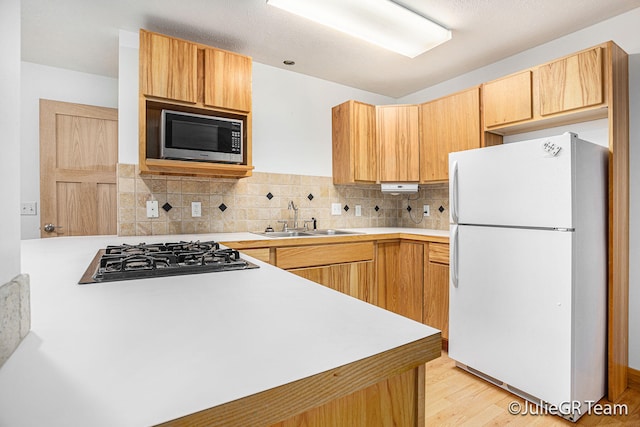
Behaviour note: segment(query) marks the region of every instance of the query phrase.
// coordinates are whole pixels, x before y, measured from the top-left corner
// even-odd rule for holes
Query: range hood
[[[416,193],[418,192],[418,183],[381,183],[381,193],[388,193],[393,195]]]

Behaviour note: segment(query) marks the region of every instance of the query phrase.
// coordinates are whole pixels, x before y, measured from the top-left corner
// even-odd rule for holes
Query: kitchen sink
[[[312,236],[311,232],[299,231],[283,231],[277,232],[253,232],[259,235],[273,238],[292,237]]]
[[[306,233],[308,233],[312,235],[340,235],[359,234],[363,234],[361,233],[355,232],[336,229],[317,229],[315,230],[310,230]]]
[[[252,232],[255,234],[267,237],[276,238],[296,237],[315,236],[329,236],[340,235],[361,234],[363,233],[334,229],[317,229],[315,230],[300,231],[294,230],[274,232]]]

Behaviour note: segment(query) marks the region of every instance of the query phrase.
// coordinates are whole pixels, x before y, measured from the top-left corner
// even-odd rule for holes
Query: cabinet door
[[[538,68],[540,83],[539,88],[541,115],[548,115],[603,103],[602,49],[598,47],[542,66]]]
[[[378,295],[375,280],[374,264],[373,261],[339,264],[326,266],[295,269],[289,271],[297,275],[308,279],[338,291],[372,304],[377,304],[377,299]]]
[[[523,72],[515,74],[487,83],[482,86],[484,119],[484,124],[486,128],[533,118],[532,97],[532,72],[528,70]]]
[[[448,153],[480,147],[481,132],[480,127],[480,88],[477,87],[430,102],[420,105],[420,123],[422,131],[420,146],[420,182],[448,181]]]
[[[208,48],[204,50],[205,75],[204,80],[204,104],[210,106],[250,112],[252,103],[252,58],[216,49]]]
[[[390,105],[377,107],[377,128],[378,144],[380,151],[380,181],[387,182],[404,182],[411,181],[416,182],[420,180],[419,167],[419,107],[415,105]]]
[[[196,44],[162,35],[141,30],[140,37],[141,59],[140,63],[141,71],[141,92],[145,95],[193,103],[197,102],[197,48]]]
[[[423,322],[422,305],[423,307],[424,244],[411,242],[401,241],[397,242],[387,242],[378,244],[376,260],[377,264],[378,290],[378,305],[384,308],[419,322]]]
[[[376,106],[351,100],[332,108],[332,142],[333,180],[334,184],[345,184],[359,182],[376,182],[378,173],[378,156],[376,142]]]
[[[430,243],[429,248],[428,265],[427,265],[425,282],[425,312],[424,323],[428,325],[441,330],[443,339],[448,339],[449,307],[449,267],[448,262],[449,248],[447,244]]]

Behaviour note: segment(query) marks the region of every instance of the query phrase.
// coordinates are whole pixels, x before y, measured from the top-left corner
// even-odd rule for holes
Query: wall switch
[[[358,217],[362,216],[362,209],[361,205],[356,205],[355,208],[355,216]]]
[[[423,216],[426,217],[430,216],[430,209],[429,205],[423,205]]]
[[[342,209],[341,204],[339,203],[332,203],[331,206],[331,215],[341,215]]]
[[[21,203],[21,215],[36,215],[37,213],[37,202],[25,202]]]
[[[159,216],[158,205],[158,201],[148,201],[146,202],[147,212],[147,217],[150,218],[156,218]]]
[[[192,202],[191,205],[191,216],[194,217],[201,217],[202,215],[202,211],[201,202]]]

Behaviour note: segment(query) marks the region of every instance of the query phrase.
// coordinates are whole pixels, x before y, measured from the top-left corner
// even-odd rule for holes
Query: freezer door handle
[[[458,225],[453,225],[451,230],[450,255],[450,277],[451,283],[456,289],[458,286]]]
[[[458,213],[458,163],[456,159],[452,165],[452,175],[451,198],[451,222],[457,225],[459,216]]]

